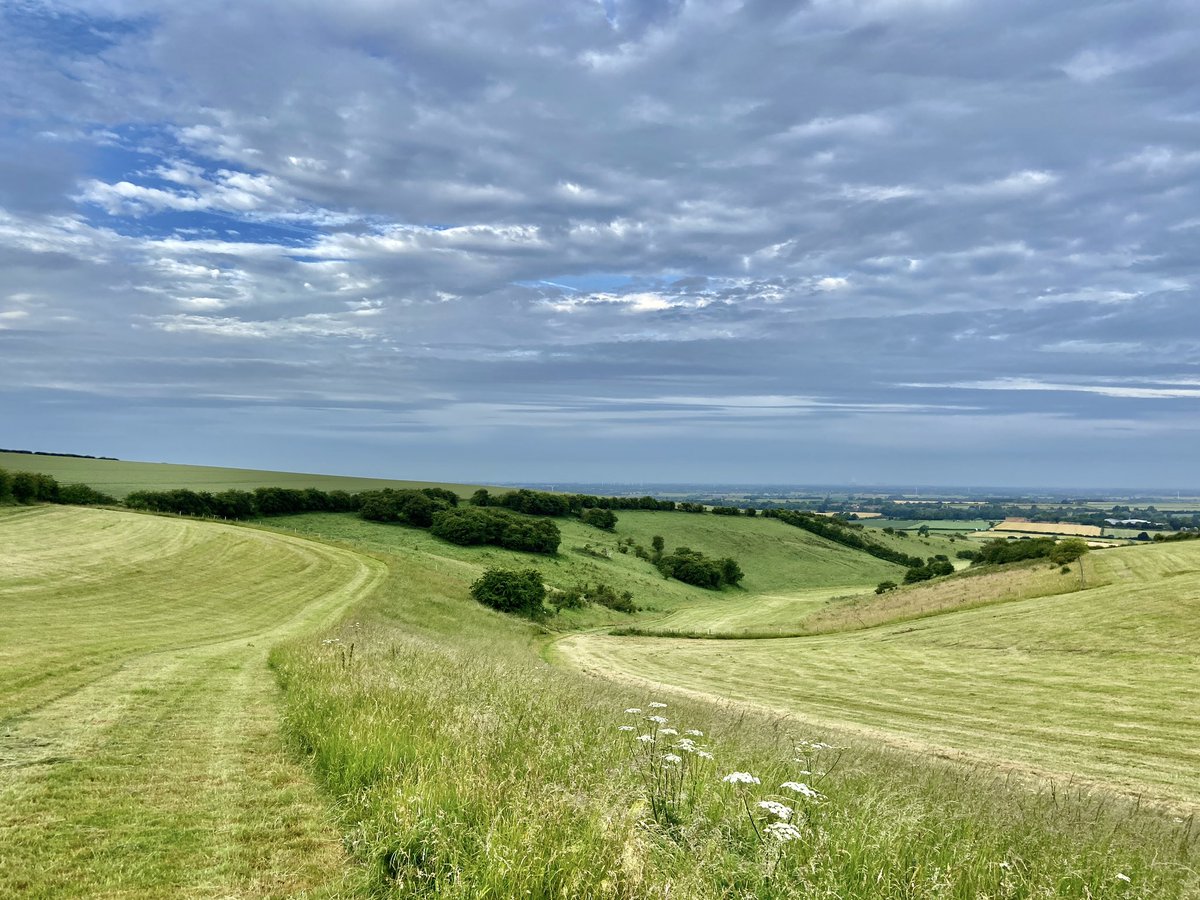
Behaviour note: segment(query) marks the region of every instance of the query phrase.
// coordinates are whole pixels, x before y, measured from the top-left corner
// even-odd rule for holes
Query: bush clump
[[[563,591],[559,591],[550,597],[550,602],[557,610],[583,608],[591,604],[597,604],[616,611],[630,614],[638,611],[638,607],[634,604],[632,592],[627,591],[619,592],[609,584],[598,582],[594,585],[586,582],[573,586]]]
[[[540,573],[536,569],[514,570],[499,568],[489,568],[470,586],[470,592],[476,601],[497,611],[537,617],[542,613],[546,592]]]
[[[673,577],[680,581],[707,589],[718,590],[724,585],[736,585],[745,576],[737,562],[731,558],[711,559],[700,552],[687,547],[677,547],[673,553],[660,557],[656,564],[660,572],[666,577]]]
[[[596,508],[585,508],[580,511],[580,518],[583,523],[602,530],[613,531],[617,523],[617,516],[610,509]]]
[[[440,510],[433,515],[430,532],[437,537],[463,546],[489,544],[511,549],[552,555],[556,553],[561,540],[561,533],[554,523],[545,519],[529,519],[513,515],[503,510],[489,507],[466,507]]]

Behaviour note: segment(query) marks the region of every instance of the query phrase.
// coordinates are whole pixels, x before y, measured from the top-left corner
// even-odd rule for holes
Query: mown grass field
[[[559,658],[577,666],[679,687],[700,696],[738,699],[869,734],[928,753],[948,754],[1050,775],[1064,782],[1072,778],[1193,811],[1200,805],[1200,690],[1200,545],[1179,544],[1100,551],[1087,558],[1089,589],[993,605],[847,633],[807,638],[722,642],[578,635],[557,643]]]
[[[203,522],[67,507],[38,507],[0,513],[0,864],[0,897],[165,897],[288,896],[340,886],[346,875],[342,843],[317,790],[281,737],[277,689],[265,663],[270,646],[292,635],[326,626],[379,581],[383,567],[355,554],[270,533]]]
[[[632,898],[1184,898],[1196,896],[1197,845],[1188,825],[1124,803],[1116,791],[1041,793],[989,766],[970,768],[934,756],[924,740],[897,748],[900,716],[874,733],[865,694],[874,690],[886,707],[899,685],[858,683],[859,707],[803,706],[800,715],[779,716],[766,689],[742,704],[713,697],[740,695],[719,655],[702,692],[680,677],[681,688],[647,686],[628,658],[596,658],[594,674],[546,665],[542,655],[556,628],[596,624],[586,616],[545,626],[492,612],[471,601],[467,586],[487,564],[536,564],[550,580],[599,571],[616,587],[651,593],[657,608],[638,615],[647,622],[677,613],[720,615],[759,598],[871,585],[886,565],[776,522],[667,513],[622,514],[616,536],[568,522],[559,559],[447,545],[418,530],[323,514],[266,521],[264,529],[109,511],[43,507],[0,514],[0,601],[25,617],[0,627],[4,681],[49,671],[10,693],[0,749],[0,896],[238,896]],[[614,545],[625,529],[640,542],[655,533],[742,561],[750,588],[714,594],[663,580],[642,560],[612,551],[610,560],[574,553],[571,545]],[[932,666],[910,673],[909,727],[926,728],[943,707],[920,702],[989,654],[964,644],[953,658],[937,651],[972,636],[963,632],[926,647]],[[867,659],[806,652],[784,658],[785,676],[746,685],[789,683],[813,695]],[[656,730],[645,717],[651,700],[664,702],[672,726],[700,729],[712,762],[688,754],[664,731],[639,744],[617,726]],[[757,799],[794,804],[795,841],[763,837],[768,818]],[[1106,696],[1113,668],[1107,656],[1103,671],[1058,687],[1081,692],[1065,708]],[[652,815],[671,765],[696,776],[662,818]],[[1173,626],[1166,609],[1128,616],[1148,648]],[[1147,759],[1157,760],[1157,726],[1192,700],[1145,711]],[[1106,651],[1104,624],[1064,630],[1062,640]],[[1145,561],[1106,562],[1110,586],[1145,578]],[[922,626],[1022,608],[1027,600],[920,620]],[[669,661],[679,645],[788,647],[776,642],[656,641]],[[1161,557],[1157,578],[1188,578],[1189,559]],[[847,751],[796,752],[801,738],[851,745]],[[824,798],[808,801],[780,785],[799,780],[817,785]],[[567,638],[592,651],[619,640],[586,634]],[[736,786],[719,777],[733,771],[753,772],[760,784]],[[992,695],[954,712],[993,716]],[[65,663],[69,646],[83,663],[77,672]],[[811,640],[865,638],[865,631]],[[1019,656],[1007,675],[1025,673]]]
[[[199,466],[161,463],[62,457],[0,452],[0,468],[12,471],[32,471],[50,475],[62,483],[83,483],[121,500],[133,491],[184,488],[199,491],[219,492],[232,489],[249,490],[266,486],[302,489],[312,487],[327,491],[342,490],[349,492],[394,488],[443,487],[467,497],[477,486],[435,482],[421,482]]]

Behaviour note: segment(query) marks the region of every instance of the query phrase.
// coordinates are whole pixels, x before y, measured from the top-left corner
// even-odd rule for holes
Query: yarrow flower
[[[819,751],[834,749],[833,745],[821,741],[813,742],[805,740],[801,740],[796,746],[797,752],[802,752],[806,750]]]
[[[624,732],[630,732],[635,730],[633,725],[620,725],[617,730]]]
[[[757,802],[758,807],[784,821],[789,820],[794,810],[790,807],[780,802],[767,800]]]
[[[639,708],[628,708],[624,710],[626,714],[639,714],[643,711]]]
[[[712,753],[701,749],[697,749],[694,754],[703,759],[710,760],[715,759]]]
[[[785,822],[776,822],[767,825],[764,830],[767,834],[778,842],[783,843],[802,839],[801,832],[795,826]]]
[[[664,725],[668,722],[667,718],[657,715],[651,715],[646,717],[648,721],[654,722],[659,725]]]
[[[663,762],[670,764],[678,764],[682,762],[682,757],[675,754],[668,753],[663,756]]]
[[[685,734],[692,737],[703,737],[704,733],[700,730],[696,729],[690,729],[686,731],[685,730]]]
[[[668,727],[660,728],[660,734],[667,735],[678,735],[678,731],[676,729]]]
[[[667,704],[659,702],[650,702],[648,705],[649,708],[654,709],[663,709],[667,708]]]
[[[760,779],[749,773],[743,772],[733,772],[723,777],[722,781],[726,783],[735,784],[754,784],[756,785],[761,783]]]
[[[635,740],[644,744],[649,743],[654,743],[654,737],[649,734],[643,734],[637,736]]]
[[[824,795],[808,786],[807,784],[788,781],[782,784],[781,787],[788,789],[805,797],[811,799],[821,799]]]

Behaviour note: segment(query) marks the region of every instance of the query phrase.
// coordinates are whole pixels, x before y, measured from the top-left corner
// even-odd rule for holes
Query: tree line
[[[0,469],[0,504],[10,504],[55,503],[77,505],[118,504],[117,499],[83,484],[61,484],[52,476],[41,473]]]

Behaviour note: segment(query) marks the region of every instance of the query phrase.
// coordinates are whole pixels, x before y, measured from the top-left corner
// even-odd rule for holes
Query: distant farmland
[[[991,530],[999,532],[1013,532],[1038,534],[1067,535],[1090,537],[1102,537],[1103,531],[1099,526],[1080,524],[1060,523],[1014,522],[1006,521],[994,526]]]

